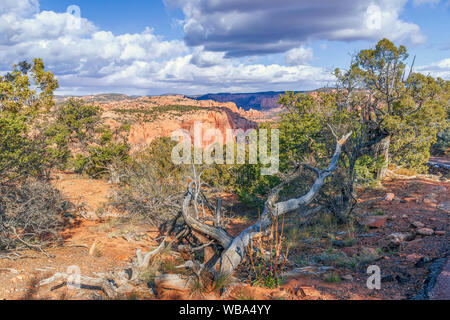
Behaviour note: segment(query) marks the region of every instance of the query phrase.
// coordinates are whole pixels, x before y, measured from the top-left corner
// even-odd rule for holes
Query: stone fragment
[[[388,238],[392,244],[397,245],[399,245],[404,242],[413,240],[415,237],[413,233],[393,233],[389,235]]]
[[[385,225],[387,220],[388,219],[384,216],[370,216],[365,218],[360,221],[360,224],[367,226],[371,228],[379,228]]]
[[[432,229],[428,228],[419,228],[421,229],[417,229],[417,233],[421,235],[428,236],[430,236],[434,234],[434,231]]]
[[[412,223],[413,226],[417,228],[424,228],[425,226],[426,225],[418,221],[416,221]]]

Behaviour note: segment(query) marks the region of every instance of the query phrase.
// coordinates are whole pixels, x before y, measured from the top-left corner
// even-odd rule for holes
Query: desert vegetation
[[[323,264],[331,268],[358,269],[399,248],[391,242],[378,247],[347,254],[342,249],[355,247],[359,233],[369,234],[370,224],[360,223],[362,210],[357,204],[366,191],[377,193],[384,178],[397,179],[404,176],[426,177],[431,152],[442,156],[448,152],[450,82],[416,73],[406,48],[383,38],[374,48],[361,51],[353,57],[346,70],[335,69],[336,87],[331,90],[302,93],[287,92],[278,100],[283,110],[279,120],[258,123],[258,129],[280,130],[280,173],[270,176],[261,176],[261,164],[174,165],[170,159],[175,142],[164,136],[138,152],[130,152],[128,115],[135,121],[156,121],[167,114],[179,117],[205,109],[197,106],[177,105],[131,109],[113,109],[124,121],[115,127],[105,123],[101,107],[74,99],[55,105],[53,94],[59,83],[40,59],[15,65],[11,72],[0,78],[0,259],[26,259],[29,250],[50,257],[49,249],[67,245],[62,233],[86,217],[78,214],[84,205],[68,201],[52,183],[55,175],[63,173],[108,182],[112,190],[108,200],[95,214],[103,221],[113,221],[106,213],[119,212],[119,220],[135,233],[135,225],[148,225],[158,231],[157,246],[145,253],[139,248],[121,270],[109,271],[95,278],[83,277],[84,283],[99,285],[110,298],[119,297],[118,288],[143,285],[172,289],[182,286],[190,288],[193,297],[211,292],[228,296],[236,284],[249,280],[253,287],[279,288],[283,284],[288,274],[312,265]],[[325,242],[325,249],[313,257],[305,257],[305,240],[312,244]],[[341,274],[323,268],[327,284],[342,282]],[[67,275],[60,273],[42,281],[43,285],[62,279]],[[104,252],[94,244],[90,249],[94,257],[101,258]],[[375,208],[369,217],[385,217],[385,211]],[[225,195],[239,197],[234,205],[225,204]],[[444,170],[436,179],[445,180],[449,172]],[[242,228],[236,228],[236,219],[244,220]],[[240,292],[236,297],[250,297],[247,293]],[[114,279],[115,287],[106,279]]]

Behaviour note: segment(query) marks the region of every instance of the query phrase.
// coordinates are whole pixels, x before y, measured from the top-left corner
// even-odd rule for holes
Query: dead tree
[[[340,156],[342,152],[342,148],[352,133],[349,133],[337,141],[334,154],[327,169],[322,170],[303,164],[297,168],[295,172],[284,179],[282,183],[273,189],[270,193],[266,202],[260,221],[249,227],[236,237],[233,237],[220,227],[220,214],[216,214],[213,225],[207,224],[206,221],[199,216],[198,207],[198,199],[202,197],[201,188],[200,176],[195,178],[190,184],[182,206],[182,212],[185,223],[193,230],[206,236],[214,241],[223,248],[221,255],[215,259],[212,263],[208,263],[210,272],[217,273],[226,276],[232,275],[235,270],[244,258],[247,249],[253,238],[259,234],[263,233],[270,228],[274,217],[278,217],[291,212],[297,211],[299,215],[304,215],[307,211],[307,206],[311,204],[325,182],[325,179],[331,175],[337,168]],[[281,190],[289,183],[299,178],[302,166],[307,168],[316,172],[317,176],[312,186],[308,192],[300,197],[281,202],[277,202]]]
[[[294,173],[284,178],[283,182],[271,191],[265,204],[264,210],[259,221],[246,229],[237,236],[233,237],[223,229],[224,224],[221,212],[221,200],[214,209],[202,191],[201,174],[197,175],[194,167],[194,180],[190,183],[182,205],[181,213],[172,222],[172,226],[168,233],[176,234],[169,243],[166,235],[159,246],[151,252],[143,253],[138,249],[136,259],[132,262],[127,270],[114,274],[103,274],[96,278],[80,277],[81,287],[99,289],[103,291],[109,296],[114,296],[120,291],[122,285],[126,289],[125,284],[139,282],[138,277],[139,273],[147,268],[152,259],[166,248],[171,246],[178,242],[187,241],[189,246],[179,245],[178,250],[187,249],[192,253],[213,246],[219,249],[215,255],[205,264],[194,261],[188,261],[178,268],[190,268],[200,280],[202,272],[206,271],[216,276],[222,275],[226,277],[231,276],[242,261],[252,240],[257,236],[266,233],[277,218],[291,212],[297,212],[298,215],[305,216],[316,213],[318,208],[307,209],[325,183],[325,179],[331,175],[337,168],[342,151],[344,145],[353,133],[349,133],[337,141],[335,151],[328,168],[321,170],[305,164],[299,165]],[[290,199],[286,201],[278,202],[279,194],[285,186],[301,176],[302,166],[315,172],[317,176],[309,191],[301,197]],[[48,284],[56,280],[66,279],[69,275],[57,273],[51,278],[41,281],[41,285]],[[216,213],[214,218],[207,217],[205,213],[205,205],[210,212]],[[196,243],[190,243],[189,238],[197,239]],[[176,224],[180,218],[184,220],[181,224]],[[56,288],[68,283],[65,281]]]

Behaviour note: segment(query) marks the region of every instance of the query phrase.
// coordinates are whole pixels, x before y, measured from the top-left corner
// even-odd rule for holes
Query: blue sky
[[[109,30],[116,34],[127,33],[139,33],[147,27],[153,28],[157,34],[161,35],[168,39],[183,38],[182,28],[172,28],[172,19],[183,19],[182,11],[178,10],[167,10],[163,1],[133,0],[122,1],[100,0],[40,0],[40,6],[41,10],[49,10],[59,12],[64,12],[71,5],[78,5],[82,11],[82,16],[92,21],[103,30]]]
[[[348,65],[351,54],[374,45],[382,36],[391,39],[397,44],[406,44],[411,56],[416,55],[416,70],[450,80],[450,0],[340,0],[220,0],[135,0],[119,1],[97,0],[0,0],[0,55],[0,70],[6,71],[13,62],[38,56],[43,58],[49,68],[58,76],[61,86],[58,92],[62,94],[83,94],[105,92],[117,92],[146,95],[167,93],[199,94],[210,92],[228,92],[313,89],[334,82],[329,70]],[[66,11],[71,4],[80,7],[81,17],[69,15]]]

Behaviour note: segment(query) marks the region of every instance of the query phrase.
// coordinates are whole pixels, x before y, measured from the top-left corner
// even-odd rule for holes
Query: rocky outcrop
[[[209,129],[216,129],[221,132],[224,144],[234,141],[234,136],[227,135],[227,130],[241,129],[245,131],[256,127],[255,123],[244,118],[239,115],[228,110],[210,110],[206,109],[176,117],[167,117],[151,122],[137,122],[131,126],[129,137],[129,142],[132,147],[132,152],[141,150],[147,146],[155,139],[159,137],[171,137],[173,132],[181,129],[189,132],[192,139],[192,143],[194,143],[194,131],[196,122],[201,124],[203,134]],[[202,148],[214,142],[216,138],[212,138],[208,140],[202,140]]]
[[[130,125],[128,140],[131,147],[131,152],[142,150],[158,137],[171,137],[173,132],[181,129],[188,131],[193,139],[194,135],[194,126],[199,121],[202,125],[203,134],[209,129],[216,129],[220,131],[223,138],[222,143],[225,144],[234,141],[235,137],[227,135],[227,130],[241,129],[245,131],[256,127],[258,121],[265,118],[261,112],[251,109],[247,111],[239,107],[233,102],[219,102],[211,100],[194,100],[181,95],[171,95],[147,97],[130,97],[125,95],[109,94],[80,97],[87,103],[99,105],[103,110],[102,117],[105,123],[113,129],[117,129],[126,123]],[[202,141],[202,147],[207,146],[217,138]],[[60,98],[60,103],[66,101],[69,97]]]

